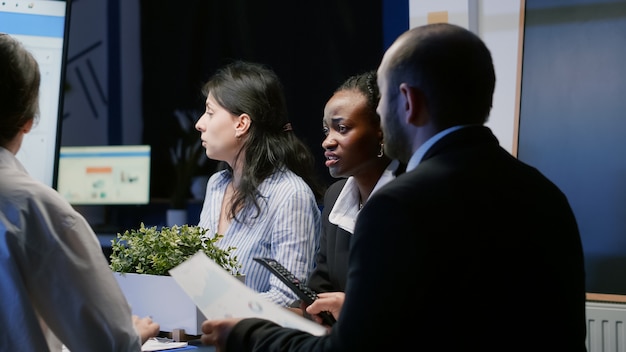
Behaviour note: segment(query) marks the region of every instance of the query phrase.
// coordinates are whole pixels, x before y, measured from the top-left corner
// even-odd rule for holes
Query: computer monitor
[[[1,0],[0,5],[0,32],[9,34],[23,44],[33,55],[38,62],[41,73],[40,96],[39,102],[40,116],[38,123],[25,137],[21,147],[16,156],[28,171],[31,176],[50,186],[54,186],[54,180],[59,141],[58,131],[63,111],[62,107],[67,47],[70,1]]]
[[[151,149],[149,145],[117,145],[113,146],[60,146],[57,182],[57,191],[73,205],[120,205],[124,204],[137,205],[149,204],[150,200],[150,166]]]

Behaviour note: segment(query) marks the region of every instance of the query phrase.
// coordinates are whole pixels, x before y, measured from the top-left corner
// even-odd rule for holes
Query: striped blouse
[[[282,306],[287,306],[298,298],[290,289],[259,264],[254,261],[252,257],[270,257],[276,259],[304,283],[314,267],[315,255],[319,248],[319,240],[321,228],[320,213],[315,197],[308,185],[298,176],[290,170],[277,171],[259,185],[259,204],[262,210],[258,217],[253,217],[256,213],[254,206],[249,206],[238,212],[238,217],[244,223],[233,220],[221,240],[217,243],[221,248],[236,247],[233,253],[242,265],[241,273],[245,275],[246,285],[260,293],[265,298]],[[200,217],[199,226],[209,229],[209,233],[216,231],[220,215],[221,206],[226,188],[231,178],[230,171],[223,170],[212,175],[207,184],[207,189]]]

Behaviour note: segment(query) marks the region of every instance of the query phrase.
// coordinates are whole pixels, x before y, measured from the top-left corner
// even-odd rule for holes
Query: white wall
[[[409,24],[411,28],[428,23],[428,15],[447,11],[447,21],[467,28],[477,33],[484,41],[490,50],[493,58],[496,74],[496,86],[491,114],[487,124],[494,132],[503,148],[513,154],[515,140],[514,135],[516,131],[515,125],[517,86],[518,58],[520,18],[520,4],[522,0],[409,0]],[[434,18],[442,18],[437,14]]]

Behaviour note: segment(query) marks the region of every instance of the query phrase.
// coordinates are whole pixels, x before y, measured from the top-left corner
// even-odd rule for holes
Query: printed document
[[[168,272],[192,300],[207,319],[217,319],[231,317],[255,317],[270,320],[282,326],[302,330],[318,336],[326,333],[326,328],[287,309],[265,299],[206,256],[207,255],[200,251],[187,260]]]

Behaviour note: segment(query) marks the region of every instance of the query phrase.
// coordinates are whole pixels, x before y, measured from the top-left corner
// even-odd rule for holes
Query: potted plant
[[[202,167],[208,160],[201,145],[199,132],[194,127],[195,121],[201,114],[193,110],[188,110],[178,109],[174,111],[174,115],[178,123],[178,136],[169,150],[171,162],[174,168],[175,176],[175,180],[170,199],[170,211],[168,210],[168,218],[166,226],[181,225],[186,223],[186,215],[187,203],[190,197],[192,180],[197,174]]]
[[[201,325],[205,318],[192,301],[170,276],[168,271],[183,262],[198,251],[203,251],[207,256],[233,275],[243,279],[237,257],[233,255],[234,247],[223,249],[215,245],[223,236],[216,234],[212,237],[207,235],[208,230],[200,227],[187,225],[157,228],[158,227],[146,227],[142,222],[138,229],[126,230],[123,234],[118,233],[116,238],[112,240],[112,252],[110,256],[110,266],[135,315],[151,317],[160,324],[162,331],[171,332],[178,330],[190,335],[201,335]]]

